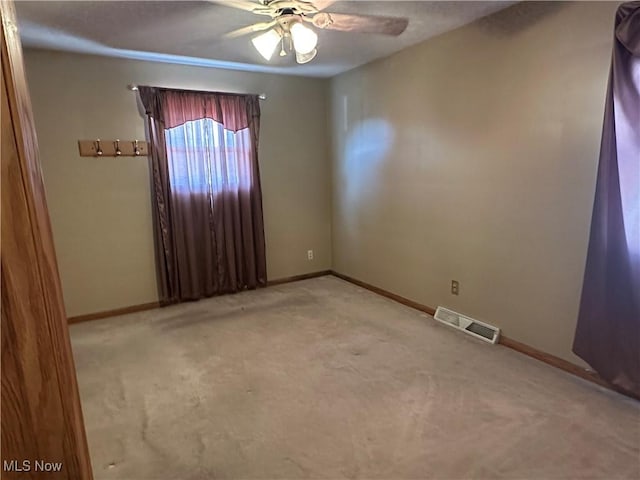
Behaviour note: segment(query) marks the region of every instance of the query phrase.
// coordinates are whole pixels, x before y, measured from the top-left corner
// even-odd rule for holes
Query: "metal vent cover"
[[[479,321],[443,307],[438,307],[434,316],[435,319],[444,324],[462,331],[468,334],[493,344],[498,342],[500,331],[498,327]]]

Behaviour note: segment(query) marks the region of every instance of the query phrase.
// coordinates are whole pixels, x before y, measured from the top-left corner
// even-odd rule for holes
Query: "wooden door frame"
[[[0,121],[2,133],[1,172],[1,242],[0,246],[1,276],[1,416],[2,424],[1,441],[2,479],[45,478],[91,480],[92,474],[68,329],[40,166],[37,141],[13,1],[1,0],[0,4],[2,53],[2,117]],[[42,470],[45,465],[36,461],[61,465],[56,473]]]

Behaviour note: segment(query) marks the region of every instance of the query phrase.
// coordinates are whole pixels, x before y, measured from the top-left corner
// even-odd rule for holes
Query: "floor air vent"
[[[498,341],[500,330],[496,327],[468,317],[443,307],[438,307],[434,316],[435,319],[442,323],[462,331],[468,334],[488,342],[494,344]]]

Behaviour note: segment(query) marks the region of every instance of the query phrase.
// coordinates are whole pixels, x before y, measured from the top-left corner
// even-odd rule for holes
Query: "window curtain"
[[[640,397],[640,1],[621,4],[616,14],[614,44],[607,96],[589,245],[577,328],[573,348],[574,352],[586,361],[606,380],[623,390]]]
[[[139,94],[147,115],[156,260],[159,296],[163,305],[263,286],[266,282],[266,262],[262,204],[258,159],[258,143],[260,120],[259,100],[257,96],[174,90],[139,86]]]

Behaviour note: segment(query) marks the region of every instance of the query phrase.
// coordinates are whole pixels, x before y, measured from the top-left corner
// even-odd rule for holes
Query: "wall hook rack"
[[[106,140],[96,139],[94,140],[79,140],[78,144],[80,156],[85,157],[127,157],[148,156],[148,145],[146,141],[132,140]]]

